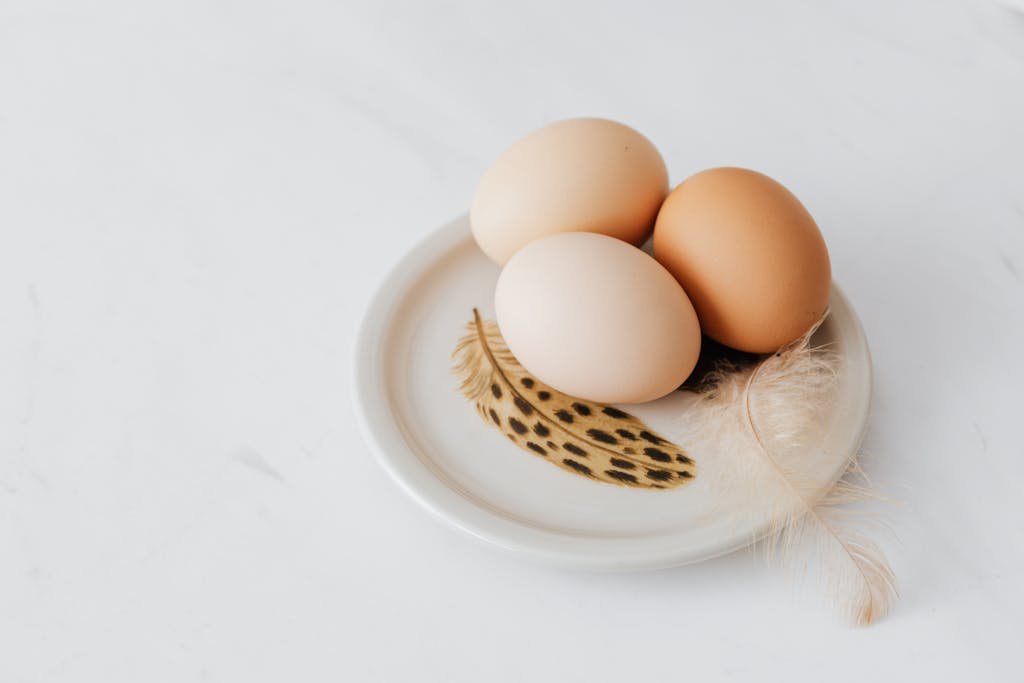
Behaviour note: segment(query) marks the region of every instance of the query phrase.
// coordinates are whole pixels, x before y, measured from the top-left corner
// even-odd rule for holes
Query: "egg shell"
[[[567,394],[602,403],[639,403],[659,398],[679,387],[693,370],[699,354],[701,339],[696,313],[685,292],[668,271],[647,254],[625,242],[605,235],[589,233],[561,233],[531,243],[512,256],[500,275],[494,296],[497,322],[510,350],[525,368],[543,382]]]
[[[508,148],[483,175],[474,194],[470,214],[473,235],[481,249],[495,262],[503,264],[519,249],[531,241],[556,233],[579,231],[602,233],[639,245],[650,235],[658,210],[668,191],[668,176],[663,159],[652,143],[636,130],[615,121],[596,118],[578,118],[559,121],[532,132]]]
[[[824,314],[828,301],[831,273],[828,249],[817,225],[801,202],[781,184],[761,173],[741,168],[716,168],[697,173],[676,187],[664,202],[656,222],[653,244],[655,258],[675,276],[694,304],[704,333],[721,343],[740,350],[758,353],[770,353],[801,336]]]

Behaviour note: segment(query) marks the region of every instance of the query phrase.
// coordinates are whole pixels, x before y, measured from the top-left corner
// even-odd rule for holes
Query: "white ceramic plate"
[[[472,405],[459,393],[451,368],[451,353],[475,307],[486,317],[493,317],[493,290],[500,269],[481,253],[471,238],[467,219],[463,216],[435,231],[408,253],[386,279],[370,303],[356,346],[355,403],[367,438],[380,462],[404,490],[431,512],[478,539],[535,559],[570,567],[612,570],[653,569],[704,560],[747,545],[760,536],[765,523],[715,496],[701,468],[692,485],[664,491],[629,489],[593,482],[565,472],[515,446],[480,419]],[[813,446],[821,452],[810,475],[825,489],[841,474],[862,439],[868,415],[871,375],[867,344],[854,310],[833,284],[830,315],[814,340],[832,342],[841,356],[840,380],[825,434]],[[676,392],[665,399],[627,409],[670,438],[688,399],[687,392]]]

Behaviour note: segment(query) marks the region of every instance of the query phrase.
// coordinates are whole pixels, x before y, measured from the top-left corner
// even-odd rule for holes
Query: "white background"
[[[317,681],[1020,680],[1024,583],[1024,14],[992,1],[589,3],[138,2],[0,1],[0,681]],[[602,115],[631,123],[660,146],[676,182],[707,166],[739,163],[770,173],[802,198],[826,232],[836,275],[863,319],[876,360],[875,408],[866,448],[872,478],[900,503],[883,509],[896,534],[881,537],[901,580],[902,597],[890,618],[866,630],[839,625],[813,585],[799,587],[750,553],[654,574],[592,575],[538,568],[474,543],[426,516],[387,479],[358,435],[351,407],[351,355],[356,326],[376,282],[415,240],[467,208],[477,177],[504,146],[538,125],[571,115]]]

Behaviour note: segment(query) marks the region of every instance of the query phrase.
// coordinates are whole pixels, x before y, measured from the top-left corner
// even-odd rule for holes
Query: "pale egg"
[[[593,233],[573,232],[549,236],[526,245],[513,256],[500,274],[495,293],[496,319],[510,350],[527,370],[545,383],[565,393],[601,403],[638,403],[656,399],[678,388],[692,372],[700,352],[701,337],[696,314],[687,295],[670,273],[648,254],[616,238]]]

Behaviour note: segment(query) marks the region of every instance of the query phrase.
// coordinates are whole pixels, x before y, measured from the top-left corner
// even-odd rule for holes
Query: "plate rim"
[[[646,570],[673,567],[714,558],[751,545],[764,535],[755,533],[744,539],[730,538],[695,558],[683,548],[653,543],[651,537],[624,537],[610,538],[573,536],[531,526],[496,515],[454,490],[433,472],[413,451],[400,425],[393,417],[382,378],[382,349],[386,332],[408,286],[420,276],[423,270],[466,238],[467,214],[463,213],[422,237],[388,270],[371,295],[358,327],[353,356],[354,390],[351,397],[354,413],[364,438],[377,461],[401,490],[437,518],[474,539],[538,562],[565,568],[611,571]],[[859,449],[867,430],[873,394],[873,372],[870,352],[860,319],[843,292],[833,279],[832,289],[849,310],[856,340],[863,349],[866,390],[852,457]],[[845,469],[845,463],[832,480],[837,480]]]

